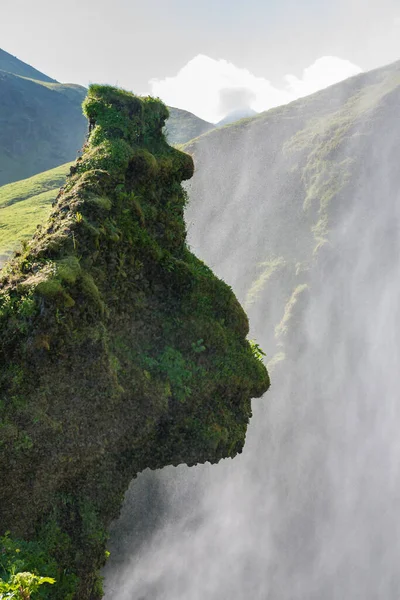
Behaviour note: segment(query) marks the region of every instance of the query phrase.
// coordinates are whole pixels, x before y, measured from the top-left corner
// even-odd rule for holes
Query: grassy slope
[[[69,168],[73,164],[70,162],[27,179],[5,185],[0,188],[0,207],[3,208],[12,204],[26,200],[44,192],[49,191],[62,186]]]
[[[170,107],[169,109],[170,115],[166,126],[167,136],[171,143],[176,144],[183,144],[209,131],[215,127],[213,124],[203,120],[189,112],[184,110]]]
[[[217,254],[238,265],[235,286],[248,309],[255,303],[262,304],[276,324],[275,337],[263,342],[266,347],[276,349],[276,361],[283,356],[288,325],[307,291],[311,270],[332,245],[332,235],[359,191],[360,174],[368,163],[374,164],[374,153],[378,155],[380,145],[388,144],[400,121],[398,110],[400,95],[400,62],[387,67],[355,77],[308,97],[221,129],[212,131],[184,146],[194,157],[197,172],[190,186],[191,202],[187,214],[188,220],[198,223],[192,241],[194,248],[203,248],[202,258],[211,264]],[[211,189],[213,194],[213,204],[204,206],[203,198],[209,196]],[[264,320],[252,321],[259,332],[265,327]],[[225,232],[232,232],[221,237],[221,222]],[[226,268],[221,258],[221,273]]]
[[[187,146],[215,179],[215,189],[222,189],[219,180],[224,176],[220,170],[225,168],[221,157],[232,157],[234,166],[226,178],[226,194],[235,197],[240,186],[243,164],[248,164],[248,173],[251,180],[250,193],[252,202],[269,197],[268,218],[278,220],[283,209],[287,212],[287,235],[283,238],[280,232],[271,230],[261,257],[257,248],[252,249],[253,262],[247,276],[246,301],[248,306],[258,298],[270,279],[277,276],[283,268],[291,271],[296,282],[299,273],[304,273],[315,249],[327,242],[329,229],[329,205],[347,183],[351,173],[352,159],[350,155],[342,156],[340,161],[328,158],[351,136],[353,124],[378,108],[387,96],[398,88],[400,77],[398,64],[355,77],[286,106],[275,108],[254,118],[245,119],[220,130],[210,130],[211,125],[180,109],[170,109],[169,136],[171,143],[179,143],[191,136],[207,133],[198,140],[189,142]],[[5,259],[22,239],[27,239],[44,219],[69,169],[69,164],[0,188],[0,261]],[[291,192],[286,195],[284,207],[281,200],[281,187],[282,171],[286,180],[285,189]],[[75,86],[45,85],[58,91],[64,88],[72,94]],[[244,210],[242,218],[247,219],[248,204],[244,202],[237,210]],[[240,242],[248,246],[252,242],[244,237]],[[195,177],[193,193],[197,194]],[[221,199],[220,208],[226,203]],[[240,251],[238,246],[231,251]],[[15,206],[5,206],[14,202]]]
[[[61,166],[21,181],[11,183],[0,188],[0,262],[6,258],[18,245],[21,240],[30,239],[37,225],[45,220],[60,187],[64,184],[66,176],[72,163],[68,163]]]
[[[66,176],[72,163],[68,163],[29,178],[11,183],[0,187],[0,265],[16,248],[22,240],[28,239],[33,233],[37,225],[43,222],[47,215],[60,187],[64,184]],[[213,126],[186,111],[171,108],[167,126],[168,136],[171,143],[179,144],[207,131]],[[63,86],[59,84],[46,84],[46,86],[60,93],[72,93],[74,86]]]

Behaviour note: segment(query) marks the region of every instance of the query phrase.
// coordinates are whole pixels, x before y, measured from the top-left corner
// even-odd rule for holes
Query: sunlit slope
[[[188,221],[196,221],[199,225],[193,233],[192,241],[197,249],[201,246],[204,260],[215,264],[215,253],[221,258],[221,273],[230,264],[236,264],[233,276],[235,287],[248,308],[255,302],[261,303],[276,324],[276,330],[267,334],[275,338],[275,360],[282,358],[290,320],[307,294],[310,268],[327,255],[334,241],[333,231],[351,211],[351,206],[359,200],[361,175],[365,172],[365,181],[391,143],[400,156],[400,62],[387,67],[354,77],[313,95],[203,136],[184,147],[195,157],[196,174],[190,186],[191,201],[187,214]],[[263,327],[264,319],[259,312],[253,325],[258,329]],[[213,202],[205,204],[203,198],[212,191]],[[399,168],[389,175],[400,183]],[[360,223],[360,240],[366,223]],[[267,348],[274,347],[273,339],[268,339]]]
[[[22,240],[27,239],[32,235],[38,224],[42,223],[48,213],[50,207],[65,179],[72,163],[68,163],[23,180],[13,182],[0,187],[0,265],[12,251],[16,249]],[[209,130],[213,125],[202,120],[187,111],[171,108],[169,118],[166,126],[168,138],[171,144],[180,144]]]
[[[0,187],[0,264],[22,241],[31,237],[38,224],[44,221],[57,194],[60,187],[64,184],[66,176],[72,163],[68,163],[61,166],[29,178]]]

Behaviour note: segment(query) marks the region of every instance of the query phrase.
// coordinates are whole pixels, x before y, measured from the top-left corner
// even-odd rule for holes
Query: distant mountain
[[[179,506],[163,522],[165,532],[192,527],[184,552],[196,561],[198,538],[209,551],[202,557],[204,572],[211,572],[217,562],[221,565],[210,589],[191,589],[192,580],[180,571],[182,543],[157,545],[158,556],[168,556],[165,570],[158,571],[156,585],[148,565],[154,562],[140,542],[140,553],[133,557],[129,542],[129,566],[135,560],[138,576],[118,568],[118,561],[127,566],[123,556],[112,553],[108,573],[111,587],[130,586],[132,596],[154,595],[154,586],[174,590],[177,580],[181,596],[249,598],[249,563],[254,587],[273,600],[287,597],[332,600],[340,598],[396,598],[400,583],[397,552],[398,477],[394,466],[399,465],[398,424],[399,307],[400,155],[400,62],[351,78],[305,98],[202,135],[184,146],[193,156],[197,172],[188,187],[191,199],[186,213],[191,248],[231,285],[249,312],[252,334],[267,352],[272,372],[272,401],[254,404],[255,418],[249,432],[249,444],[236,473],[226,463],[212,474],[206,469],[190,480],[197,500],[191,504],[189,491],[176,474],[170,497],[163,482],[163,506]],[[13,223],[25,221],[30,197],[57,193],[46,184],[54,176],[49,173],[40,181],[19,182],[17,187],[0,190],[0,224],[9,210],[7,224],[0,231],[5,237],[13,211],[22,210]],[[231,553],[232,529],[226,526],[216,543],[215,528],[228,504],[209,500],[226,498],[233,516],[240,515],[236,536],[247,541],[242,554]],[[116,525],[110,547],[129,537],[129,525],[136,533],[135,504],[144,501],[135,487],[128,519]],[[7,247],[27,232],[16,226]],[[37,222],[41,221],[39,201],[35,200]],[[211,516],[208,527],[202,511],[205,507]],[[19,186],[31,186],[32,195],[20,191]],[[143,522],[141,531],[152,531],[152,526]],[[146,496],[147,514],[155,516]],[[222,512],[212,512],[217,504]],[[251,521],[241,517],[250,513]]]
[[[4,71],[27,78],[33,79],[49,83],[57,83],[57,81],[40,72],[38,70],[23,62],[14,56],[1,49],[0,50],[0,71]]]
[[[3,155],[0,164],[0,175],[3,168],[13,182],[0,187],[0,267],[22,241],[30,238],[39,223],[44,221],[59,190],[64,183],[72,163],[69,162],[24,179],[12,180],[13,174],[26,171],[26,162],[22,164],[18,161],[7,161],[7,156]],[[170,143],[179,144],[198,136],[215,126],[202,120],[190,113],[180,109],[170,108],[170,117],[167,123],[167,136]],[[52,161],[59,165],[60,155],[65,138],[54,139],[58,144],[58,150],[54,144],[50,147],[45,144],[46,135],[52,134],[51,130],[45,129],[42,142],[24,135],[21,143],[30,144],[30,155],[43,165]],[[10,110],[9,118],[5,120],[5,130],[9,132],[9,138],[5,139],[4,132],[0,130],[0,149],[2,138],[6,147],[11,148],[13,133],[20,130],[17,114],[26,116],[27,110],[25,105],[16,115]],[[69,85],[62,90],[63,96],[70,94],[71,103],[79,112],[81,101],[87,91],[83,88],[83,97],[79,87]],[[36,98],[42,90],[41,86],[35,88],[35,82],[28,81],[28,85],[33,87],[32,98]],[[82,140],[74,149],[70,143],[72,157],[75,158],[84,136],[86,128],[81,132]],[[8,74],[9,79],[8,90],[14,81],[20,84],[20,78]],[[46,155],[36,151],[37,147],[50,149]],[[61,91],[61,83],[51,89]],[[0,87],[2,75],[0,71]]]
[[[74,159],[82,146],[87,129],[86,121],[82,113],[81,104],[86,94],[85,88],[78,85],[57,83],[35,80],[2,70],[0,74],[0,185],[31,176]]]
[[[259,113],[256,111],[249,107],[243,107],[245,108],[238,109],[231,112],[216,124],[216,127],[220,127],[235,122],[244,118],[247,118],[255,116]]]
[[[170,143],[177,144],[185,143],[194,138],[215,128],[215,125],[201,119],[190,112],[177,108],[169,107],[170,115],[166,127],[167,137]]]
[[[0,186],[13,181],[24,179],[75,159],[78,152],[83,144],[87,130],[87,123],[82,113],[81,105],[87,90],[81,85],[59,83],[3,50],[0,50]],[[171,108],[167,128],[167,133],[170,143],[181,144],[213,128],[213,125],[184,110]]]

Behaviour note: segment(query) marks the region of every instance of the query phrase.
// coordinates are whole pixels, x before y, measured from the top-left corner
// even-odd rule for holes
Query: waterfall
[[[400,435],[399,371],[400,365],[400,178],[398,164],[400,154],[399,95],[397,88],[366,108],[363,100],[336,87],[343,95],[328,118],[322,96],[315,95],[312,107],[302,100],[278,114],[210,134],[192,145],[197,172],[189,190],[191,199],[187,214],[190,244],[195,253],[231,285],[249,314],[252,335],[272,360],[270,392],[254,403],[244,454],[216,465],[183,466],[141,474],[129,489],[121,517],[113,526],[110,543],[111,556],[105,571],[106,600],[370,600],[398,600],[400,587]],[[322,200],[329,185],[332,192],[325,205]],[[320,114],[322,126],[318,129],[314,118]]]

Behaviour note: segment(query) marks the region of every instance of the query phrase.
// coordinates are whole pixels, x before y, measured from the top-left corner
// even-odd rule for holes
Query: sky
[[[278,0],[204,0],[197,2],[178,0],[73,0],[63,3],[51,0],[1,0],[0,47],[59,81],[78,83],[86,86],[92,82],[103,82],[120,86],[140,94],[150,93],[159,96],[170,105],[187,109],[207,120],[215,122],[244,103],[259,111],[284,103],[357,73],[377,67],[400,59],[400,0]]]

